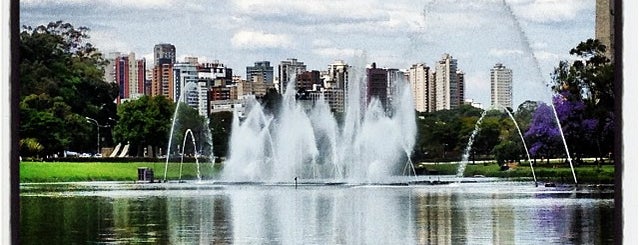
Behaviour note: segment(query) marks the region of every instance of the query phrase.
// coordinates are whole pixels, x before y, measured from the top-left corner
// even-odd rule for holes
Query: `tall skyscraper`
[[[294,58],[290,58],[279,63],[278,68],[279,92],[283,94],[289,81],[293,81],[297,75],[302,73],[302,72],[306,71],[306,65],[302,62],[301,62]]]
[[[463,91],[464,87],[463,82],[463,72],[458,72],[457,65],[457,60],[448,54],[444,54],[441,60],[437,62],[435,72],[435,110],[449,110],[458,108],[463,102]]]
[[[153,79],[151,83],[151,96],[157,96],[161,95],[173,100],[174,98],[174,89],[173,66],[176,61],[176,51],[175,46],[171,44],[162,43],[154,46],[154,60]]]
[[[146,66],[146,60],[144,57],[143,59],[137,60],[137,89],[136,93],[137,93],[139,97],[145,94],[146,79],[146,73],[147,69]]]
[[[132,52],[127,55],[122,55],[118,52],[111,54],[116,56],[111,59],[108,59],[108,68],[105,69],[105,73],[113,74],[113,81],[119,85],[119,90],[118,103],[122,100],[135,99],[139,98],[144,92],[139,90],[141,85],[143,90],[144,76],[145,73],[143,65],[140,69],[140,63],[145,61],[135,59],[135,53]]]
[[[433,88],[430,88],[431,82],[430,67],[422,63],[423,64],[415,64],[410,67],[409,72],[409,80],[413,97],[415,109],[420,112],[433,112],[429,108],[429,104],[433,102],[429,99],[435,99],[429,97],[429,91]]]
[[[491,107],[499,108],[503,106],[512,108],[513,104],[512,103],[512,70],[506,67],[502,63],[498,63],[490,70],[491,98]]]
[[[172,100],[174,99],[174,92],[173,69],[173,64],[170,59],[166,58],[160,58],[154,66],[153,74],[153,78],[151,88],[151,96],[164,96]]]
[[[247,81],[252,82],[261,81],[267,83],[273,83],[274,68],[271,66],[269,61],[258,61],[254,63],[254,66],[247,66],[246,71]]]

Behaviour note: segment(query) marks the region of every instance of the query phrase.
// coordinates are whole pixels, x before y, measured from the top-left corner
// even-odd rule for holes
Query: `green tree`
[[[503,141],[496,145],[492,151],[494,155],[498,165],[501,165],[506,162],[515,161],[519,161],[523,152],[522,148],[520,143],[507,140],[508,141]]]
[[[152,97],[144,96],[136,100],[125,102],[118,107],[118,117],[120,118],[113,131],[113,136],[116,142],[123,143],[130,143],[131,155],[143,156],[143,148],[150,145],[154,148],[153,154],[157,154],[159,149],[166,149],[168,143],[172,117],[175,107],[174,103],[163,96],[156,96]]]
[[[599,40],[593,39],[589,39],[580,43],[574,48],[570,50],[570,54],[580,57],[571,64],[567,61],[561,61],[553,74],[553,89],[567,100],[577,103],[583,102],[586,107],[582,114],[572,116],[572,118],[585,119],[592,119],[596,120],[596,125],[594,125],[594,134],[588,137],[596,143],[600,156],[612,151],[614,143],[614,101],[615,99],[613,77],[614,72],[612,63],[605,55],[606,48]],[[574,124],[579,124],[582,122],[571,122]]]
[[[19,62],[20,96],[20,120],[19,131],[20,139],[32,139],[40,143],[42,147],[41,154],[46,155],[61,154],[63,150],[84,151],[95,151],[96,139],[96,128],[87,123],[85,117],[92,117],[102,124],[106,124],[108,118],[115,116],[114,111],[115,106],[113,102],[117,95],[118,91],[117,85],[104,82],[103,71],[104,61],[95,47],[88,42],[88,28],[84,27],[75,28],[71,24],[60,21],[36,27],[24,26],[20,35],[19,49],[20,55]],[[30,154],[22,151],[21,154]]]
[[[192,107],[182,102],[180,102],[174,128],[173,137],[171,148],[173,152],[172,154],[181,153],[182,145],[184,143],[184,139],[187,130],[191,130],[195,139],[197,150],[199,155],[209,155],[211,146],[208,141],[208,137],[210,134],[208,129],[206,120],[203,116],[199,115],[198,111]],[[194,154],[193,145],[189,138],[184,146],[184,150],[185,154]]]
[[[209,125],[211,133],[214,152],[215,156],[226,156],[228,151],[228,144],[230,137],[232,126],[233,116],[233,112],[223,111],[222,112],[212,113],[209,117]]]

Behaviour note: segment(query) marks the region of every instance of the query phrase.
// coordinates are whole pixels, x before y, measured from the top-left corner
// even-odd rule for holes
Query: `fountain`
[[[527,157],[528,161],[530,165],[535,185],[536,186],[538,185],[533,165],[531,160],[529,151],[522,133],[518,124],[511,112],[505,106],[501,105],[500,105],[507,113],[515,125],[519,135],[522,141]]]
[[[467,165],[469,161],[469,157],[473,142],[476,135],[480,129],[480,125],[482,121],[485,116],[487,111],[483,111],[480,117],[476,123],[474,130],[471,135],[468,142],[463,155],[462,154],[462,159],[458,167],[458,171],[457,172],[456,177],[460,178],[463,177],[464,172]],[[536,186],[538,185],[536,177],[530,156],[525,140],[517,122],[512,114],[508,109],[502,105],[500,105],[507,113],[515,125],[515,126],[522,141],[532,173],[535,185]]]
[[[250,100],[247,116],[241,119],[235,112],[229,147],[229,156],[222,171],[221,180],[232,182],[292,183],[296,176],[300,183],[345,183],[376,183],[392,181],[393,176],[402,176],[402,167],[415,173],[410,157],[415,141],[416,132],[415,117],[410,89],[406,81],[393,81],[399,88],[394,96],[396,100],[386,108],[378,99],[373,99],[363,108],[360,90],[364,81],[363,72],[354,69],[348,87],[348,97],[344,120],[340,125],[331,112],[328,104],[322,97],[311,106],[295,99],[295,82],[288,83],[278,115],[269,115],[255,99]]]
[[[197,176],[198,182],[201,181],[201,175],[200,166],[198,158],[197,146],[196,145],[195,138],[192,133],[191,129],[187,129],[184,136],[182,147],[181,158],[180,165],[179,178],[177,179],[181,180],[182,178],[183,161],[184,157],[186,141],[188,136],[190,135],[193,147],[194,152],[194,156],[196,163],[197,172]]]
[[[458,166],[458,170],[456,176],[459,178],[463,177],[464,172],[468,162],[470,153],[474,139],[476,135],[479,131],[480,129],[480,125],[487,112],[485,109],[476,123],[473,131],[470,137],[466,147],[460,163]]]
[[[518,19],[517,19],[512,10],[510,5],[504,0],[502,0],[502,4],[510,18],[513,20],[513,23],[519,34],[521,39],[524,44],[523,46],[526,50],[525,51],[526,53],[531,54],[534,65],[535,63],[536,72],[540,77],[540,81],[544,81],[541,74],[542,74],[538,59],[537,58],[531,47],[530,42],[525,34],[522,29]],[[560,133],[563,143],[569,165],[570,165],[575,184],[576,185],[578,184],[572,161],[571,155],[568,148],[563,131],[560,121],[558,117],[556,109],[554,105],[551,100],[550,105],[553,110],[553,114],[556,120]]]
[[[167,182],[168,165],[171,153],[171,147],[175,129],[178,120],[177,119],[181,103],[180,102],[187,92],[197,89],[197,84],[194,82],[187,82],[181,90],[178,99],[171,123],[171,127],[169,135],[169,140],[167,144],[166,158],[165,163],[164,174],[163,181]],[[206,140],[212,147],[210,131],[208,131],[208,127],[205,127],[205,134]],[[186,134],[190,132],[193,139],[195,145],[195,140],[192,133],[190,129],[186,130],[184,140],[186,140]],[[201,177],[199,171],[199,161],[198,164],[198,179],[202,178]],[[214,159],[214,156],[211,155],[210,159]],[[212,148],[210,153],[213,154]],[[194,149],[196,148],[194,145]],[[184,149],[184,147],[181,148]],[[196,159],[197,162],[197,156]],[[181,171],[181,165],[180,168]]]

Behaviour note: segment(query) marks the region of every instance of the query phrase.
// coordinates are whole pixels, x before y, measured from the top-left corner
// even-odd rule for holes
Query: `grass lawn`
[[[99,162],[86,163],[70,162],[20,162],[20,182],[58,182],[81,181],[132,181],[137,180],[137,167],[148,167],[154,170],[155,179],[163,179],[165,162],[143,162],[121,163]],[[197,165],[194,163],[184,163],[182,171],[182,179],[197,179]],[[211,178],[217,171],[213,168],[212,163],[200,163],[200,171],[203,179]],[[180,171],[180,163],[169,162],[167,176],[168,180],[178,179]]]
[[[20,162],[20,182],[59,182],[82,181],[132,181],[137,180],[137,167],[148,167],[154,169],[155,179],[163,179],[165,162],[141,162],[123,163],[101,162],[82,163],[74,162]],[[482,175],[488,177],[517,178],[532,179],[532,173],[529,165],[520,165],[503,172],[495,163],[485,165],[481,164],[469,164],[465,171],[464,176],[468,177],[476,175]],[[595,165],[577,166],[575,172],[579,183],[593,183],[610,184],[614,183],[614,165],[603,165],[599,168]],[[557,181],[565,183],[573,183],[572,173],[569,166],[560,166],[556,167],[540,165],[534,168],[538,181]],[[443,163],[439,164],[418,165],[418,168],[425,168],[431,171],[436,171],[440,174],[453,175],[457,172],[458,164],[451,164]],[[200,163],[200,171],[203,179],[210,179],[219,172],[220,164],[216,164],[214,169],[211,163]],[[197,179],[197,167],[195,163],[184,163],[182,173],[182,180]],[[167,179],[174,180],[179,179],[180,163],[170,162]]]
[[[532,178],[533,176],[529,165],[520,165],[505,171],[501,171],[498,165],[492,163],[485,166],[482,164],[468,164],[463,175],[469,177],[476,175],[482,175],[488,177],[517,178]],[[591,183],[610,184],[614,183],[614,165],[602,165],[600,168],[595,165],[585,165],[575,167],[575,175],[579,183]],[[533,168],[538,181],[557,181],[567,183],[574,183],[572,172],[569,166],[559,166],[555,167],[551,166],[538,165]],[[436,170],[438,174],[453,175],[457,173],[458,164],[430,164],[421,166],[431,171]]]

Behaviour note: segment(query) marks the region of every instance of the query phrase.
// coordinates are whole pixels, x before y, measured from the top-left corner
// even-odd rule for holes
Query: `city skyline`
[[[502,63],[513,70],[513,103],[515,107],[527,100],[549,100],[550,90],[546,87],[553,69],[562,59],[570,59],[568,51],[582,41],[594,37],[595,1],[542,1],[524,0],[464,2],[446,0],[385,2],[379,1],[356,2],[318,1],[303,2],[285,1],[270,3],[259,1],[223,1],[213,4],[203,1],[186,1],[176,5],[169,1],[137,1],[133,2],[72,0],[66,1],[27,1],[21,1],[20,25],[38,25],[61,19],[77,26],[90,27],[90,41],[105,54],[116,51],[124,53],[134,52],[149,62],[153,60],[153,45],[160,43],[170,43],[176,46],[177,60],[181,61],[188,56],[197,56],[202,61],[218,60],[234,70],[234,75],[245,77],[245,68],[257,61],[270,61],[273,65],[289,58],[296,58],[306,64],[309,70],[324,70],[336,60],[343,60],[350,65],[362,67],[373,62],[379,67],[407,69],[413,64],[420,63],[433,67],[443,53],[450,53],[464,70],[466,83],[466,97],[486,105],[490,105],[490,69],[496,63]]]

